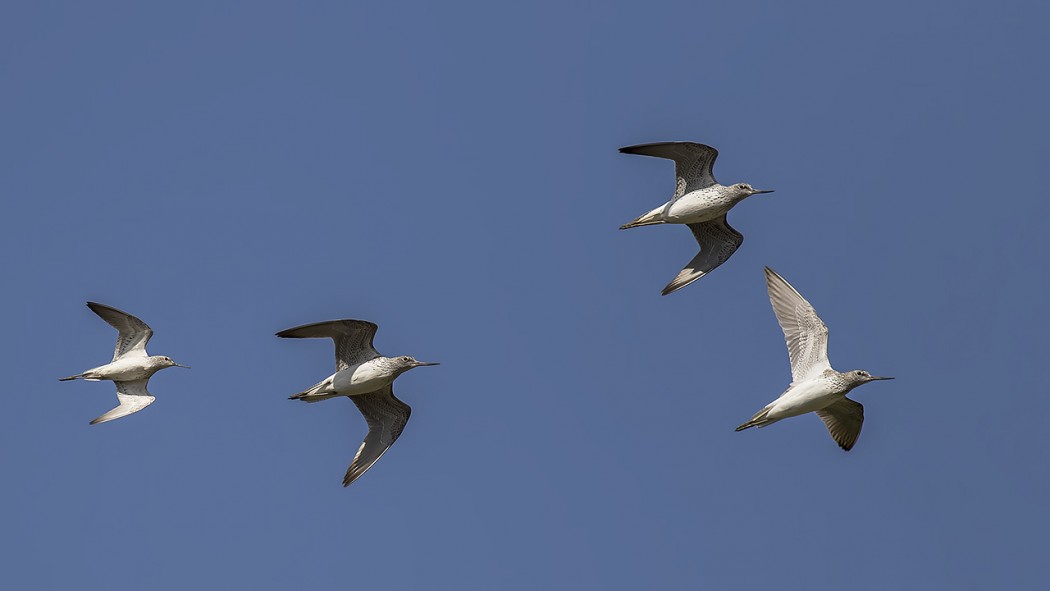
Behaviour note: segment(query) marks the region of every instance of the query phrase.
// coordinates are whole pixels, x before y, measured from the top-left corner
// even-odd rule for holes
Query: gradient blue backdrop
[[[7,3],[0,12],[0,145],[3,413],[0,435],[0,583],[7,589],[938,589],[1045,588],[1050,486],[1047,465],[1048,254],[1048,10],[1043,2],[800,2],[407,2]],[[832,363],[899,378],[856,391],[868,418],[855,451],[841,452],[813,415],[742,433],[732,429],[783,390],[790,379],[783,339],[767,301],[761,268],[768,263],[808,297],[830,327]],[[297,324],[342,317],[375,320],[379,350],[443,363],[402,376],[396,391],[415,411],[402,439],[365,477],[346,490],[339,481],[367,427],[349,400],[306,405],[285,398],[332,372],[330,342],[279,340],[272,333]],[[659,290],[697,250],[688,231],[672,226],[619,232],[616,227],[667,199],[674,187],[670,162],[617,154],[619,146],[663,140],[699,140],[719,148],[718,179],[777,190],[739,205],[729,219],[747,238],[732,260],[699,283],[662,299]],[[139,315],[157,331],[149,349],[194,367],[161,372],[149,384],[158,403],[131,418],[91,428],[87,422],[116,403],[111,383],[59,383],[56,378],[108,361],[115,333],[83,305],[98,300]]]

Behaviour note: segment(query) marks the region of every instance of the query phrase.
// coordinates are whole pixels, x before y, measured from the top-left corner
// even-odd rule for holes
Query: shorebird
[[[675,161],[676,190],[670,201],[621,226],[621,230],[635,227],[670,223],[687,225],[702,249],[663,290],[661,295],[666,295],[684,287],[706,275],[726,261],[742,243],[744,237],[728,224],[726,217],[730,209],[748,196],[774,192],[770,190],[757,190],[745,182],[726,186],[718,184],[713,175],[712,168],[718,153],[714,148],[703,144],[688,142],[662,142],[620,148],[620,153],[635,154],[669,159]]]
[[[176,363],[168,356],[148,356],[146,346],[153,334],[152,329],[137,317],[112,307],[93,302],[87,302],[87,307],[119,332],[112,361],[108,364],[93,368],[79,374],[59,379],[63,381],[82,379],[90,381],[110,380],[115,382],[119,402],[118,406],[91,421],[92,425],[107,422],[140,411],[154,402],[156,398],[147,391],[148,380],[155,372],[168,367],[188,367]]]
[[[775,271],[766,266],[765,271],[768,291],[774,312],[784,333],[790,359],[793,381],[781,396],[754,415],[750,420],[735,429],[739,431],[752,427],[763,427],[783,419],[814,411],[825,425],[832,437],[844,451],[849,451],[858,439],[863,421],[863,405],[846,397],[851,390],[865,383],[894,378],[874,376],[863,370],[839,372],[831,367],[827,356],[828,330],[808,301]]]
[[[409,356],[384,357],[374,349],[373,340],[378,327],[373,323],[360,320],[345,319],[308,324],[278,332],[276,336],[284,338],[332,338],[335,344],[336,372],[316,385],[288,398],[308,402],[317,402],[339,396],[348,396],[365,417],[369,431],[354,457],[343,479],[344,487],[348,486],[368,470],[387,451],[400,435],[408,421],[411,411],[409,406],[394,396],[392,384],[399,375],[413,368],[439,364],[430,362],[421,362]]]

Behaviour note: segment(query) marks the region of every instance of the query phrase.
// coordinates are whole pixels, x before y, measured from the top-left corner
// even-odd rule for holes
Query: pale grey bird
[[[824,423],[833,438],[843,450],[849,451],[858,439],[863,421],[863,405],[846,397],[851,390],[867,382],[894,378],[874,376],[863,370],[839,372],[831,367],[827,356],[828,330],[811,305],[791,285],[772,269],[765,267],[767,287],[773,309],[785,336],[790,360],[793,380],[788,389],[777,399],[763,408],[748,421],[735,429],[739,431],[752,427],[763,427],[783,419],[814,411]]]
[[[310,388],[289,398],[309,402],[316,402],[339,396],[348,396],[364,416],[369,427],[369,431],[353,459],[343,479],[343,486],[348,486],[368,470],[387,451],[400,435],[408,421],[411,411],[409,406],[394,396],[392,384],[399,375],[413,368],[439,364],[430,362],[420,362],[409,356],[383,357],[372,345],[378,325],[366,321],[345,319],[304,325],[279,332],[276,336],[284,338],[333,338],[335,345],[337,372]]]
[[[703,144],[688,142],[662,142],[620,148],[621,153],[636,154],[669,159],[675,161],[676,189],[671,200],[624,225],[620,229],[670,223],[687,225],[702,249],[663,290],[661,295],[666,295],[684,287],[706,275],[726,261],[742,243],[744,237],[728,224],[726,217],[729,210],[742,200],[752,195],[774,192],[770,190],[756,190],[745,182],[727,186],[718,184],[713,175],[712,168],[718,153],[714,148]]]
[[[88,307],[110,325],[119,331],[112,361],[105,365],[93,368],[79,374],[59,379],[63,381],[82,379],[91,381],[110,380],[115,381],[119,405],[113,409],[91,421],[92,425],[110,421],[140,411],[154,402],[156,398],[147,391],[148,380],[155,372],[168,367],[188,367],[176,363],[168,356],[148,356],[146,346],[153,334],[152,329],[137,317],[112,307],[93,302],[87,302]]]

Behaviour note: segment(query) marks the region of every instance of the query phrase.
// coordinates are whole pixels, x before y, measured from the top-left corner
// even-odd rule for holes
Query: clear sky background
[[[0,338],[4,425],[0,433],[0,584],[9,589],[347,588],[352,589],[1045,589],[1050,487],[1047,435],[1049,138],[1048,10],[1044,2],[654,2],[311,2],[26,2],[0,10],[0,235],[5,337]],[[739,434],[732,429],[784,390],[790,379],[785,346],[765,293],[762,265],[777,269],[811,301],[830,328],[832,364],[899,378],[856,390],[868,419],[855,450],[841,452],[814,415]],[[278,340],[272,333],[298,324],[345,317],[373,320],[380,352],[443,362],[400,377],[395,392],[415,410],[401,440],[349,490],[339,482],[367,427],[352,404],[342,398],[311,406],[285,399],[333,371],[331,342]],[[668,199],[674,187],[671,162],[616,153],[623,145],[668,140],[700,141],[718,147],[717,179],[777,190],[742,202],[729,219],[747,238],[733,259],[702,281],[664,298],[659,291],[697,251],[689,231],[671,226],[618,231],[618,226]],[[87,422],[116,404],[112,384],[55,380],[108,361],[116,333],[83,305],[90,299],[136,313],[156,330],[150,350],[194,367],[161,371],[149,383],[158,402],[140,414],[96,427]]]

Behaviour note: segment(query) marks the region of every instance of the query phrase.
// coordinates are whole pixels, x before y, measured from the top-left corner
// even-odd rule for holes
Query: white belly
[[[130,357],[121,359],[85,372],[90,375],[90,379],[99,379],[121,381],[127,381],[144,379],[149,377],[154,373],[148,370],[150,369],[146,364],[147,358],[143,357]]]
[[[674,202],[667,210],[664,215],[665,222],[685,224],[704,222],[719,218],[729,210],[732,204],[717,194],[704,190],[700,190],[686,195]]]
[[[394,377],[380,370],[372,361],[339,371],[332,378],[332,388],[337,394],[350,396],[372,392],[391,384]]]
[[[767,417],[776,420],[800,415],[822,409],[839,399],[843,395],[830,388],[830,384],[822,379],[816,379],[793,385],[779,398],[773,403]]]

